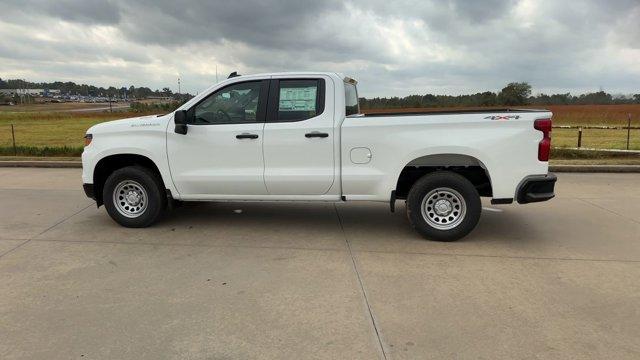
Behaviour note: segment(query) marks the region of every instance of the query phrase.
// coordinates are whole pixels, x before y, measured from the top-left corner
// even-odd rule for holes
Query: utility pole
[[[218,83],[218,68],[216,63],[215,67],[216,81],[216,83]]]
[[[181,93],[181,80],[179,76],[178,75],[178,80],[177,78],[178,84],[178,95],[182,94]]]
[[[15,124],[11,124],[12,142],[13,144],[14,156],[17,156],[17,151],[15,138],[14,125]]]

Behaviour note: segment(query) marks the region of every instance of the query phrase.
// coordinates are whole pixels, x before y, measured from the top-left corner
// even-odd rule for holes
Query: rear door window
[[[300,121],[312,118],[321,114],[324,109],[324,84],[322,79],[297,79],[293,80],[279,80],[279,87],[277,91],[277,121],[286,122]]]

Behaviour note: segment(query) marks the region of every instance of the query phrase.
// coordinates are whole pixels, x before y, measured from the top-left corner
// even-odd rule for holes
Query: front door
[[[269,108],[264,130],[265,183],[269,194],[274,195],[322,195],[327,193],[333,184],[335,175],[333,98],[326,100],[325,93],[333,94],[332,82],[323,78],[280,78],[274,77],[271,81],[269,96]]]
[[[214,92],[187,111],[188,130],[186,135],[176,134],[170,124],[167,140],[167,149],[172,178],[177,189],[183,198],[204,198],[219,195],[266,195],[267,191],[264,183],[263,132],[269,80],[259,80],[232,84]]]

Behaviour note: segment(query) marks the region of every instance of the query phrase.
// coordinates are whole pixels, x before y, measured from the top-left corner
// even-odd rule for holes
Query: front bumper
[[[558,177],[553,173],[549,173],[546,175],[534,175],[526,177],[520,184],[517,191],[517,199],[518,203],[522,204],[545,201],[555,197],[554,188]]]

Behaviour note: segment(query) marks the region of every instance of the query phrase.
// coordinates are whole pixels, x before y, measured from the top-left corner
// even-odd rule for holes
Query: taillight
[[[552,119],[538,119],[534,121],[534,128],[542,132],[543,134],[543,139],[539,142],[538,153],[538,161],[548,161],[550,153],[551,144]]]

